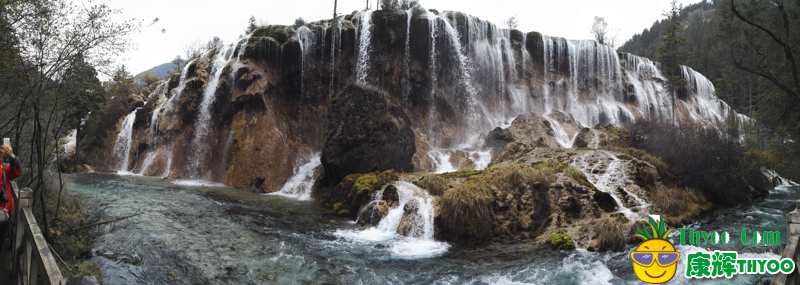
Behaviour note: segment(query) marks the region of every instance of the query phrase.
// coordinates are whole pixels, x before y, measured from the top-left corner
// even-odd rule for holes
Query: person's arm
[[[11,159],[9,162],[10,166],[5,168],[7,177],[6,177],[9,181],[13,180],[22,175],[23,171],[23,167],[19,158],[13,152],[13,148],[9,145],[2,145],[0,148],[0,153],[4,154]]]

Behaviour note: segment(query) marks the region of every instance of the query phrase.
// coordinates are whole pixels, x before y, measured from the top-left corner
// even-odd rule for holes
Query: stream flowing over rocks
[[[98,227],[99,236],[95,241],[92,260],[100,264],[105,284],[420,284],[639,284],[626,257],[635,245],[629,245],[621,252],[556,251],[534,243],[498,243],[475,247],[437,242],[428,238],[425,230],[407,237],[384,229],[384,225],[365,230],[347,220],[331,216],[315,201],[301,201],[274,195],[264,195],[223,186],[182,186],[160,178],[95,174],[73,174],[66,189],[82,198],[89,209],[103,208],[108,216],[129,215],[141,210],[142,215]],[[753,231],[780,230],[782,237],[786,236],[784,215],[795,207],[793,201],[800,199],[800,188],[780,187],[752,205],[723,210],[688,226],[707,231],[728,231],[735,237],[745,226]],[[740,250],[744,257],[779,257],[763,248],[747,248],[738,243],[730,246],[717,246],[722,250]],[[681,258],[673,284],[718,284],[718,280],[690,281],[682,277],[685,260]],[[751,284],[771,277],[738,275],[727,281],[731,284]],[[412,199],[423,203],[424,195],[400,190],[401,200],[407,204]],[[682,255],[702,248],[677,245]],[[396,223],[399,219],[387,219],[385,224]],[[420,205],[418,211],[427,211]]]

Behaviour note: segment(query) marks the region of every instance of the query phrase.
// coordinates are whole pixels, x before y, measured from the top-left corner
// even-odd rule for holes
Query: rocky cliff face
[[[437,13],[418,8],[406,11],[365,11],[301,26],[262,26],[235,44],[218,48],[188,63],[185,69],[151,94],[146,105],[132,111],[134,124],[120,124],[119,136],[128,136],[128,140],[118,140],[110,165],[118,170],[154,175],[212,180],[238,187],[270,192],[278,190],[292,175],[300,154],[318,152],[323,148],[335,95],[354,83],[370,85],[384,93],[387,101],[405,114],[415,141],[414,166],[417,170],[442,171],[486,167],[491,159],[490,150],[483,148],[483,136],[497,126],[507,127],[517,115],[529,112],[541,114],[554,137],[541,140],[544,145],[570,147],[579,128],[610,123],[621,125],[640,119],[672,119],[671,100],[653,79],[661,76],[655,62],[629,54],[621,54],[593,41],[577,41],[497,28],[494,24],[457,12]],[[682,122],[719,123],[732,113],[725,103],[713,97],[713,86],[701,75],[688,68],[683,68],[688,84],[681,92],[675,115]]]

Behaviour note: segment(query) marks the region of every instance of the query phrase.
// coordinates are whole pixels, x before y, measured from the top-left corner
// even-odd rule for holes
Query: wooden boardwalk
[[[27,285],[31,284],[54,285],[66,284],[55,261],[48,245],[44,238],[31,210],[33,191],[28,188],[19,190],[16,183],[11,182],[14,193],[15,206],[13,217],[8,222],[9,229],[8,234],[9,242],[2,242],[0,250],[0,284]]]

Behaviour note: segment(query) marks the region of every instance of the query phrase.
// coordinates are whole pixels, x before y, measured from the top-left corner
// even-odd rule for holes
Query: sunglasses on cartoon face
[[[651,266],[657,260],[661,266],[667,266],[676,262],[681,254],[678,252],[631,252],[630,255],[632,260],[638,264],[647,267]]]

